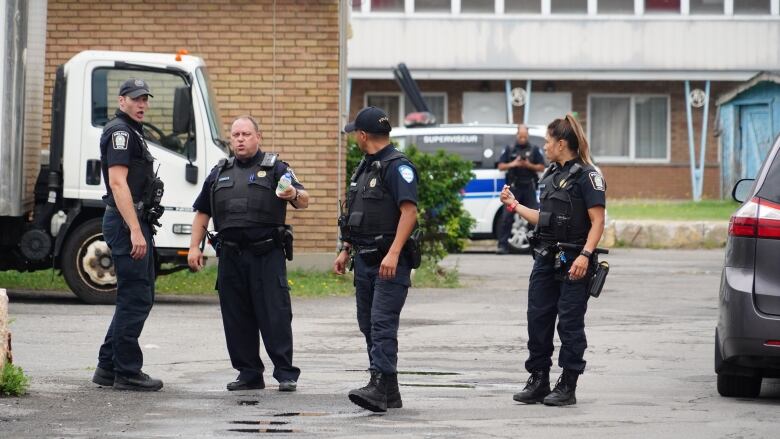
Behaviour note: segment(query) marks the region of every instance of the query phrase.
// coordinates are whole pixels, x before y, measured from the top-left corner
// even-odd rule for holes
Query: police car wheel
[[[61,256],[61,264],[62,272],[66,282],[73,292],[84,302],[92,304],[113,304],[116,300],[116,275],[111,257],[110,250],[103,239],[102,230],[102,218],[95,218],[87,221],[78,226],[70,235],[64,244]]]
[[[513,222],[508,241],[508,248],[511,253],[528,253],[530,250],[530,244],[528,240],[529,224],[525,219],[516,214]]]
[[[721,372],[717,374],[717,390],[720,395],[726,397],[736,397],[755,398],[760,395],[762,381],[762,377],[734,375],[732,375]]]

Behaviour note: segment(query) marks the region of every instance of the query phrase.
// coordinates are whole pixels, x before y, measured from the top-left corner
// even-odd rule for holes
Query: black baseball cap
[[[144,80],[132,78],[125,81],[121,86],[119,90],[119,96],[129,96],[132,100],[144,95],[148,95],[150,97],[154,97],[151,93],[148,84]]]
[[[387,134],[392,130],[387,114],[379,108],[371,106],[363,108],[357,115],[354,121],[347,124],[344,128],[344,132],[351,132],[359,130],[377,134]]]

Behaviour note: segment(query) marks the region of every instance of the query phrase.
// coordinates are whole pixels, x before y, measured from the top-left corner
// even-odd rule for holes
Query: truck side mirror
[[[185,180],[190,183],[197,184],[198,180],[198,169],[197,165],[195,165],[188,163],[185,168]]]

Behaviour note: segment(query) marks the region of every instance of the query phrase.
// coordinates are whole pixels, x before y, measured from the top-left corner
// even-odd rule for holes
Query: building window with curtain
[[[495,0],[461,0],[461,13],[491,13],[491,14],[495,12]]]
[[[597,161],[669,161],[669,96],[631,95],[590,95],[589,99],[588,130],[592,152]]]
[[[404,12],[405,0],[360,0],[363,2],[370,2],[370,12]]]
[[[551,6],[550,4],[552,14],[587,14],[587,9],[588,0],[551,0]]]
[[[414,0],[414,8],[415,12],[443,12],[447,13],[451,12],[451,0]]]
[[[724,15],[724,0],[690,0],[689,7],[689,13],[692,15]]]
[[[634,14],[635,9],[634,4],[634,0],[598,0],[597,5],[597,10],[598,14],[613,14],[630,15]]]
[[[645,0],[645,14],[671,14],[680,13],[680,0]]]
[[[541,0],[504,0],[504,9],[505,13],[526,14],[541,14]]]
[[[771,0],[734,0],[734,14],[756,15],[765,14],[771,14]]]

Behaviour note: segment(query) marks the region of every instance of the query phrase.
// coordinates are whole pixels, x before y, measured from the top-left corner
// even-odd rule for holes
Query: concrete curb
[[[8,298],[5,289],[0,288],[0,371],[4,367],[6,360],[10,361],[9,341],[10,333],[8,330]]]
[[[607,247],[658,248],[671,249],[686,249],[717,248],[725,246],[728,233],[728,221],[669,221],[647,220],[613,220],[608,222],[600,245]]]
[[[702,249],[719,248],[725,246],[728,233],[728,221],[671,221],[649,220],[610,220],[605,227],[605,231],[599,246],[607,248],[620,247],[666,249]],[[494,251],[497,244],[495,240],[468,241],[466,249],[473,251]]]

